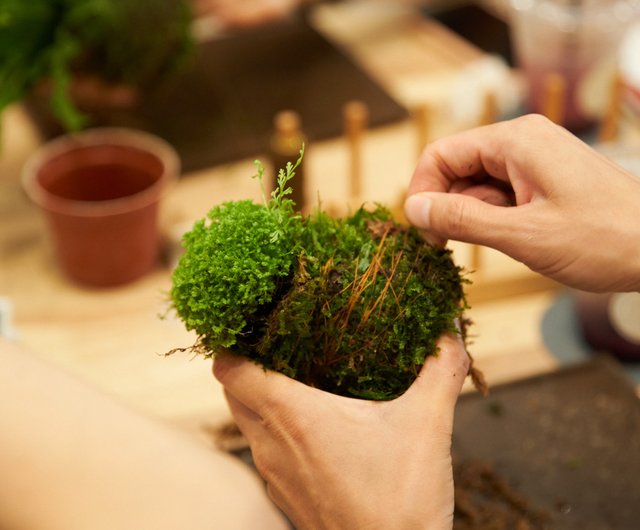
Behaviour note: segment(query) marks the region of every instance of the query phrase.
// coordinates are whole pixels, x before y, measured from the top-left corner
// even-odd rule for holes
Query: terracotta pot
[[[81,283],[94,286],[114,286],[135,280],[154,267],[159,256],[158,204],[163,194],[179,174],[179,159],[174,149],[161,139],[143,132],[120,128],[102,128],[60,137],[42,146],[28,161],[23,172],[23,185],[29,197],[42,208],[49,226],[55,250],[62,268],[70,277]]]

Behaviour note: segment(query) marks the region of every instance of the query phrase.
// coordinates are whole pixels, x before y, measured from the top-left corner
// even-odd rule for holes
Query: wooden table
[[[220,389],[210,373],[210,362],[184,354],[163,357],[170,348],[192,345],[194,339],[168,311],[167,292],[170,286],[170,265],[163,265],[139,281],[120,288],[104,290],[87,289],[70,283],[60,272],[51,251],[44,222],[20,189],[19,176],[23,162],[41,141],[19,106],[10,108],[3,117],[3,154],[0,160],[0,295],[9,299],[14,309],[13,324],[18,342],[149,415],[163,419],[194,431],[225,421],[229,417]],[[458,71],[470,62],[483,58],[481,52],[435,23],[418,19],[403,12],[388,10],[344,31],[345,12],[336,14],[341,4],[317,12],[317,25],[345,47],[396,97],[410,107],[423,101],[437,108]],[[474,323],[472,353],[491,384],[553,369],[558,364],[544,347],[540,332],[540,319],[556,293],[537,284],[532,275],[532,292],[519,296],[493,299],[487,295],[468,312]],[[255,169],[249,159],[183,177],[163,202],[162,225],[168,240],[174,242],[194,220],[203,216],[213,204],[232,199],[259,198],[256,182],[250,178]],[[363,199],[399,204],[417,158],[415,124],[409,121],[367,132],[363,140],[364,180]],[[318,191],[324,203],[345,209],[347,193],[348,151],[343,138],[309,145],[306,161],[312,201]],[[483,258],[498,278],[527,275],[521,266],[496,253],[488,252]],[[433,135],[443,134],[455,128],[445,115],[436,118]],[[458,262],[467,262],[469,249],[461,245],[454,250]]]

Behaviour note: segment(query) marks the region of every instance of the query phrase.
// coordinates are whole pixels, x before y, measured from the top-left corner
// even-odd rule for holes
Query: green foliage
[[[279,175],[279,185],[270,199],[261,205],[246,201],[227,202],[212,209],[205,220],[200,220],[183,238],[185,253],[173,274],[172,298],[174,307],[185,322],[188,329],[197,331],[204,345],[211,351],[234,346],[244,336],[256,333],[255,327],[280,290],[288,283],[297,255],[302,225],[301,217],[294,214],[294,203],[285,197],[291,192],[286,185],[293,176],[297,165],[290,165]],[[257,176],[262,187],[263,167],[257,162]]]
[[[96,76],[108,83],[121,83],[140,86],[176,68],[183,60],[192,44],[189,29],[191,16],[188,2],[183,0],[0,0],[0,112],[9,104],[25,97],[38,82],[47,79],[52,82],[53,90],[51,102],[54,113],[67,129],[75,130],[85,125],[86,119],[70,100],[68,93],[73,71],[79,70]]]
[[[427,355],[435,354],[437,338],[445,331],[457,331],[452,321],[461,316],[465,307],[461,271],[451,260],[450,252],[427,245],[414,229],[397,224],[382,206],[372,212],[362,209],[346,219],[335,219],[320,211],[304,219],[294,215],[286,185],[295,167],[288,167],[280,176],[278,188],[264,206],[241,200],[215,207],[209,214],[209,224],[201,220],[185,238],[186,252],[174,274],[172,296],[174,307],[189,329],[195,329],[200,338],[197,349],[210,356],[223,349],[252,358],[264,366],[333,393],[369,399],[392,399],[406,390],[419,371]]]
[[[444,331],[455,331],[452,319],[461,316],[463,296],[459,269],[452,263],[449,252],[427,246],[415,230],[395,224],[387,210],[380,208],[372,212],[361,209],[349,218],[336,220],[319,211],[306,220],[302,248],[290,290],[284,294],[270,314],[265,332],[254,344],[245,344],[244,352],[264,365],[311,385],[339,394],[371,399],[390,399],[402,393],[413,381],[428,354],[436,352],[436,340]]]

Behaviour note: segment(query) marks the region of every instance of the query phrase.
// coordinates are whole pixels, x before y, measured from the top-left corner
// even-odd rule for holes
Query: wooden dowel
[[[432,116],[432,110],[428,104],[421,104],[416,107],[413,112],[414,123],[416,132],[416,139],[417,153],[418,157],[422,154],[423,150],[430,140]]]
[[[485,93],[483,100],[483,106],[479,121],[479,125],[488,125],[494,123],[497,119],[498,112],[497,109],[497,99],[495,94],[492,90]]]
[[[369,116],[369,112],[367,107],[362,101],[354,100],[346,103],[343,108],[344,131],[348,142],[350,155],[350,169],[349,192],[351,198],[359,198],[362,194],[362,139],[363,133],[368,124]]]
[[[541,108],[544,115],[555,123],[562,125],[564,121],[566,109],[565,101],[567,88],[565,79],[560,73],[550,73],[545,78],[543,84],[542,103]]]
[[[484,94],[483,101],[483,106],[480,114],[479,121],[480,126],[488,125],[496,122],[498,113],[497,108],[497,98],[494,91],[488,91]],[[470,250],[470,262],[471,270],[477,273],[481,273],[482,261],[482,247],[479,245],[472,244]]]
[[[471,244],[470,253],[470,269],[475,273],[481,273],[482,263],[482,246],[474,244]]]
[[[621,111],[621,100],[624,87],[623,79],[619,72],[616,72],[611,84],[611,91],[607,107],[600,126],[598,137],[599,142],[610,142],[615,140],[618,136]]]

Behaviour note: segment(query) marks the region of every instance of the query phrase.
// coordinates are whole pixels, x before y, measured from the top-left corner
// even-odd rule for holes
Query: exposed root
[[[174,348],[170,350],[164,354],[165,357],[172,355],[176,353],[191,353],[195,356],[200,355],[208,358],[212,356],[213,354],[202,342],[201,338],[197,338],[199,339],[193,345],[186,347],[182,347]]]
[[[474,361],[470,355],[471,363],[468,374],[471,378],[471,380],[475,388],[485,397],[489,395],[489,387],[484,376],[483,372],[474,366]]]

